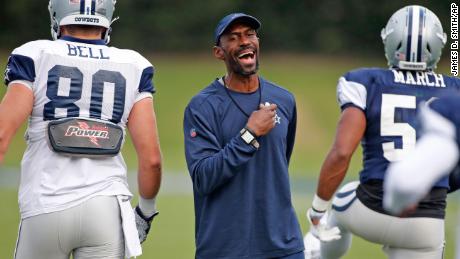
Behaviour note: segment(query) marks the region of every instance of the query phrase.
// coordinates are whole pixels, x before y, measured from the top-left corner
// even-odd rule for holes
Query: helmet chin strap
[[[52,38],[53,40],[57,40],[58,39],[60,35],[59,26],[55,18],[54,17],[50,18],[52,19],[51,26],[51,32]]]
[[[108,29],[106,31],[104,39],[106,44],[108,44],[110,41],[110,36],[112,31],[112,27],[111,27],[114,22],[120,19],[118,16],[114,18],[111,22]]]
[[[440,40],[441,38],[441,40],[443,44],[446,44],[447,40],[447,35],[444,31],[443,33],[436,33],[436,35]]]

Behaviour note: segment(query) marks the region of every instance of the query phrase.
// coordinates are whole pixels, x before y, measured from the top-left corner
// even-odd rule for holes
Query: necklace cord
[[[225,82],[225,78],[223,77],[222,78],[223,83],[224,87],[224,88],[227,94],[233,103],[245,116],[249,118],[250,116],[249,114],[245,112],[242,108],[236,101],[232,96]],[[259,100],[257,105],[256,110],[258,110],[258,108],[261,103],[262,89],[260,81],[260,78],[259,80],[259,86],[257,90],[258,90],[259,94]]]

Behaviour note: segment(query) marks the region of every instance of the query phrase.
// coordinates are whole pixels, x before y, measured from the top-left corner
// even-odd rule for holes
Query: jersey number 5
[[[57,65],[48,71],[48,77],[46,95],[51,101],[45,104],[43,114],[44,120],[53,120],[58,119],[55,115],[57,107],[58,108],[67,110],[67,117],[80,117],[80,107],[75,104],[82,97],[83,87],[83,73],[76,67],[72,67]],[[112,116],[109,120],[114,123],[120,122],[123,114],[125,102],[126,80],[121,73],[115,71],[99,70],[92,75],[92,81],[89,114],[90,118],[101,119],[103,107],[107,102],[103,102],[104,90],[107,83],[112,83],[114,88],[113,95],[113,108]],[[61,79],[67,79],[70,83],[65,85]],[[63,95],[62,92],[67,92],[63,88],[65,87],[68,89],[68,95]],[[104,107],[104,110],[110,109],[112,107]],[[66,87],[68,84],[71,87]]]
[[[389,94],[382,94],[381,119],[381,137],[392,136],[400,136],[402,139],[402,148],[397,149],[394,142],[387,142],[382,144],[383,154],[386,159],[391,162],[402,160],[415,146],[416,140],[416,132],[414,128],[407,123],[396,123],[394,119],[395,115],[395,109],[397,108],[416,109],[416,97],[414,96]]]

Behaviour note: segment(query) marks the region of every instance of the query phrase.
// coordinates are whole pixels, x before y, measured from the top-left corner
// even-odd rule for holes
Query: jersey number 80
[[[80,108],[75,103],[82,98],[83,84],[83,73],[76,67],[57,65],[48,71],[46,96],[51,100],[44,105],[43,116],[44,120],[51,120],[60,119],[55,117],[56,108],[67,109],[67,117],[80,117]],[[126,80],[121,73],[115,71],[99,70],[92,75],[91,96],[89,111],[90,118],[101,119],[105,83],[112,83],[114,86],[114,90],[113,111],[112,116],[109,120],[114,123],[120,122],[123,114],[125,103]],[[68,96],[58,95],[60,78],[66,78],[70,79],[70,87]]]

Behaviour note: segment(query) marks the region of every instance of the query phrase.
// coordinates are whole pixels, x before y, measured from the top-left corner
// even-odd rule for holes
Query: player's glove
[[[135,218],[136,225],[139,237],[140,243],[143,243],[146,239],[151,227],[151,224],[155,216],[156,216],[160,213],[157,211],[151,216],[150,217],[146,217],[142,212],[138,205],[134,210]]]
[[[320,259],[320,240],[317,238],[309,231],[304,237],[303,242],[304,240],[305,251],[304,249],[305,259]]]
[[[309,232],[315,237],[324,242],[328,242],[340,239],[341,238],[340,231],[338,227],[328,228],[326,223],[325,220],[321,220],[321,219],[325,219],[326,211],[317,211],[312,208],[310,208],[307,212],[307,218],[310,224],[310,228]],[[312,223],[315,222],[316,224]]]

